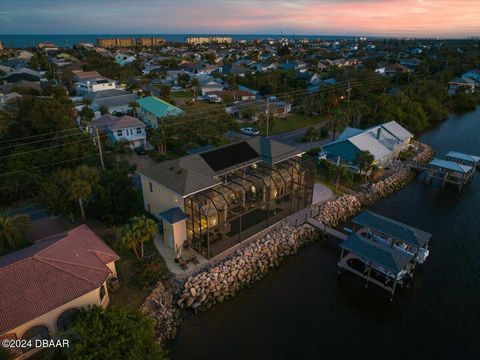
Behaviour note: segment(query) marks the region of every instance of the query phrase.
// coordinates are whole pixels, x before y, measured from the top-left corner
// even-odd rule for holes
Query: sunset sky
[[[0,0],[0,34],[72,34],[157,33],[161,34],[178,33],[278,34],[285,33],[324,35],[344,35],[446,37],[480,36],[480,0],[323,0],[311,1],[305,0],[275,1],[263,0],[259,1],[241,0],[179,0],[175,1],[161,0],[137,0],[133,1],[107,0],[34,0]]]

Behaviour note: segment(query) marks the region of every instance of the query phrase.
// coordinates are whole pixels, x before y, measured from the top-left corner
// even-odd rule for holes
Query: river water
[[[338,247],[332,242],[317,242],[303,249],[298,255],[287,258],[280,267],[272,271],[266,278],[249,289],[242,290],[236,298],[196,315],[189,315],[184,321],[176,338],[170,346],[171,359],[425,359],[480,359],[480,171],[462,195],[455,188],[440,190],[439,186],[426,185],[419,179],[399,192],[377,204],[372,210],[432,233],[430,256],[425,264],[416,270],[412,286],[398,290],[392,303],[387,292],[372,285],[366,290],[363,280],[349,273],[337,276]],[[462,115],[452,115],[438,127],[423,134],[420,140],[434,147],[439,158],[451,150],[480,155],[480,106],[475,111]]]

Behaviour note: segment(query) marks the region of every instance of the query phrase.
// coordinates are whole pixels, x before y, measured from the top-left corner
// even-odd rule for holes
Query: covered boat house
[[[366,287],[372,283],[390,292],[392,301],[397,284],[403,285],[404,281],[413,270],[413,266],[411,263],[413,256],[398,251],[390,247],[374,242],[356,234],[352,234],[340,244],[341,252],[340,260],[338,263],[339,269],[344,269],[361,277],[366,279]]]
[[[354,232],[363,237],[385,245],[391,248],[410,255],[414,257],[415,262],[423,263],[429,255],[428,246],[432,234],[413,227],[370,211],[363,211],[352,219]]]

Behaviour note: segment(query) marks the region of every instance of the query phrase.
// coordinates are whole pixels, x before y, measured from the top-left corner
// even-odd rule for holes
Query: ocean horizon
[[[71,47],[76,44],[81,43],[91,43],[96,44],[98,38],[116,37],[120,38],[135,37],[161,37],[170,42],[185,42],[185,38],[191,36],[231,36],[235,41],[246,40],[248,41],[257,39],[261,40],[268,39],[272,39],[277,40],[282,38],[293,39],[305,39],[314,40],[316,39],[334,41],[332,40],[353,40],[364,36],[362,35],[325,35],[281,34],[208,34],[196,33],[174,34],[158,34],[147,33],[143,34],[0,34],[0,39],[5,47],[12,48],[24,48],[35,47],[41,42],[51,42],[60,47]],[[382,39],[388,37],[376,36],[367,36],[367,38],[374,39]]]

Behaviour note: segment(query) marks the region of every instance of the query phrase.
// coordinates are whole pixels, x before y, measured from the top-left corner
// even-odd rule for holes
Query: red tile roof
[[[55,235],[37,242],[31,246],[0,258],[0,335],[83,295],[100,287],[111,272],[106,264],[119,259],[118,255],[107,245],[86,225],[82,225],[65,233]]]

